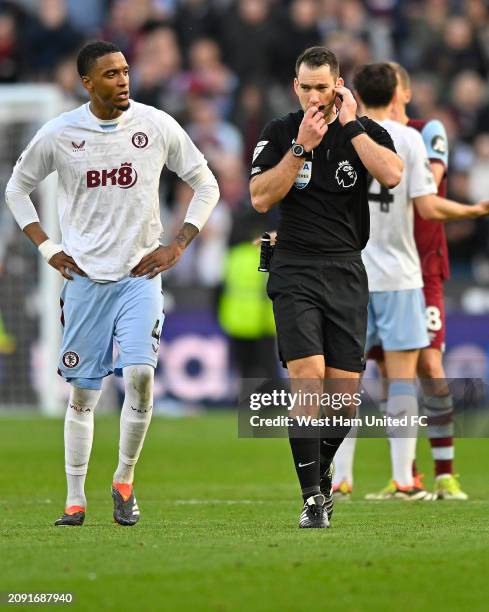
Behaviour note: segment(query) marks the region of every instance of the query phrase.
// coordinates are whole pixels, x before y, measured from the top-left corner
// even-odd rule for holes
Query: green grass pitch
[[[489,589],[489,439],[466,439],[457,442],[457,465],[471,500],[467,502],[364,502],[362,494],[385,485],[389,472],[386,440],[360,440],[357,451],[355,501],[336,504],[332,529],[300,531],[296,526],[301,505],[287,441],[237,439],[237,417],[229,413],[175,420],[154,418],[136,474],[136,492],[143,516],[134,529],[113,525],[110,485],[117,454],[118,422],[114,416],[96,418],[95,440],[87,482],[89,506],[84,527],[56,529],[52,524],[64,507],[63,421],[37,418],[0,418],[0,592],[74,592],[75,603],[65,607],[72,610],[213,610],[217,611],[390,610],[487,610]],[[432,468],[426,439],[418,442],[420,467],[431,475]]]

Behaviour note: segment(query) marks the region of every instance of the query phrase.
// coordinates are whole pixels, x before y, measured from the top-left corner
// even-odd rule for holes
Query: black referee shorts
[[[285,362],[318,354],[324,355],[327,366],[353,372],[362,372],[365,368],[364,353],[367,327],[368,285],[367,276],[360,254],[344,256],[304,255],[276,249],[272,259],[267,289],[268,295],[272,299],[278,339],[280,358]]]

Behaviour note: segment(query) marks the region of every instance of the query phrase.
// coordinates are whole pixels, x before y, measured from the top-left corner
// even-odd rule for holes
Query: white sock
[[[67,491],[66,508],[73,506],[79,506],[86,507],[86,500],[84,487],[92,445],[94,425],[94,411],[101,394],[101,390],[84,389],[72,386],[65,420],[64,430],[65,450],[65,467],[67,482]]]
[[[408,427],[403,426],[397,427],[388,426],[387,431],[389,436],[392,467],[392,476],[399,486],[413,486],[412,464],[415,457],[417,426],[411,426],[411,417],[418,415],[418,406],[416,384],[405,381],[395,381],[390,384],[387,406],[387,417],[398,419],[407,416],[408,422]]]
[[[119,461],[113,480],[118,483],[132,484],[134,476],[134,469],[139,457],[152,414],[154,368],[147,365],[139,365],[135,366],[129,366],[123,369],[123,375],[125,387],[125,397],[121,413],[120,426]]]
[[[353,485],[353,466],[357,437],[358,427],[354,426],[351,429],[347,437],[343,441],[337,451],[334,458],[334,467],[333,486],[338,485],[344,480]]]

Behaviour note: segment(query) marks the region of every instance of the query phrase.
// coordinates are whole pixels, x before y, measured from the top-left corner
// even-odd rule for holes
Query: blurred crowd
[[[411,72],[414,96],[410,113],[412,117],[442,119],[451,141],[449,196],[468,203],[489,197],[489,0],[13,0],[0,2],[0,83],[56,82],[64,93],[67,110],[86,100],[75,69],[76,52],[84,41],[102,38],[113,41],[121,47],[131,65],[131,98],[169,111],[187,130],[198,147],[204,152],[220,183],[222,201],[199,240],[194,243],[171,282],[216,287],[221,282],[221,265],[238,219],[242,231],[246,226],[246,212],[250,208],[247,179],[253,148],[266,121],[297,107],[291,87],[296,56],[306,47],[321,43],[334,50],[340,60],[342,75],[349,85],[356,66],[369,61],[397,60]],[[448,225],[453,274],[489,285],[489,222],[482,220]],[[167,233],[180,223],[190,196],[187,187],[164,173],[161,186],[161,198]],[[250,234],[258,229],[254,221],[249,223]]]

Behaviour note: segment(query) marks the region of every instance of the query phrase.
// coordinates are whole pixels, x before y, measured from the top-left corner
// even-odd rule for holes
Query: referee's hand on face
[[[319,145],[323,137],[328,129],[328,125],[325,120],[323,114],[319,109],[318,106],[311,106],[305,113],[299,128],[298,134],[295,142],[302,145],[307,153]]]
[[[337,85],[335,88],[335,92],[337,95],[336,102],[336,106],[338,110],[339,120],[342,126],[347,123],[356,119],[357,103],[351,91],[346,87]]]

